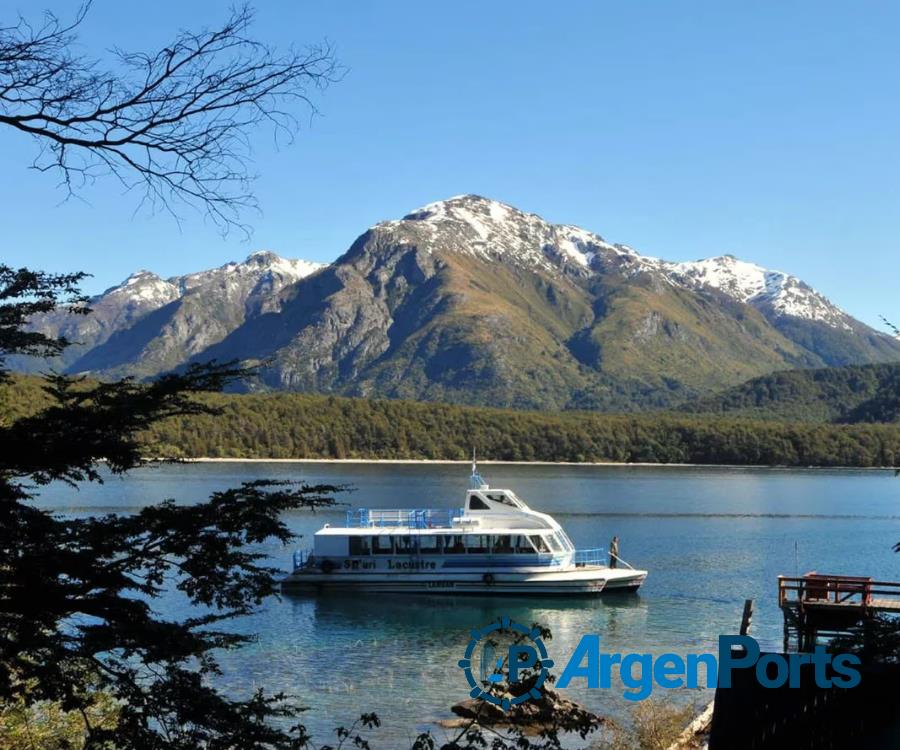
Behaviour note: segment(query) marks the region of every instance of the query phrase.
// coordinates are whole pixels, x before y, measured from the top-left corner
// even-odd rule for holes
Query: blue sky
[[[331,39],[348,73],[318,100],[321,113],[288,149],[277,150],[266,131],[254,137],[256,189],[264,213],[248,217],[256,229],[249,243],[237,235],[224,239],[198,217],[189,217],[180,229],[169,217],[133,216],[135,200],[108,181],[65,203],[52,178],[27,169],[34,148],[25,136],[0,130],[0,182],[5,262],[55,270],[84,269],[94,274],[87,290],[100,291],[142,267],[167,276],[215,266],[262,248],[312,260],[331,261],[370,225],[438,199],[471,192],[502,200],[556,222],[574,223],[652,255],[681,261],[726,253],[796,274],[864,321],[877,325],[879,313],[900,320],[897,238],[900,234],[900,45],[896,45],[900,6],[883,3],[469,2],[439,3],[351,0],[280,2],[259,0],[256,36],[279,45]],[[81,35],[86,49],[146,49],[166,43],[174,29],[214,23],[226,15],[225,3],[160,1],[142,4],[96,0]],[[0,2],[0,18],[46,4],[63,14],[73,3]]]

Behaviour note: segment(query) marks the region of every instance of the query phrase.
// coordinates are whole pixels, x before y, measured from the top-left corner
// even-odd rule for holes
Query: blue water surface
[[[639,595],[560,600],[421,596],[283,596],[237,624],[242,631],[258,633],[258,640],[246,648],[220,655],[225,671],[219,685],[239,695],[259,687],[296,694],[309,710],[304,720],[322,742],[333,739],[332,728],[350,723],[363,711],[377,711],[385,725],[373,735],[379,747],[403,747],[418,730],[431,728],[442,738],[448,734],[432,722],[450,717],[449,705],[466,697],[467,685],[458,665],[471,629],[505,614],[520,622],[546,624],[554,633],[548,647],[557,664],[564,662],[583,633],[598,632],[604,649],[613,652],[714,652],[719,634],[736,632],[745,598],[756,600],[752,634],[766,647],[780,648],[783,623],[777,605],[777,576],[814,571],[900,579],[900,557],[890,549],[900,538],[900,482],[890,471],[594,466],[483,465],[482,472],[493,487],[509,487],[534,508],[553,514],[579,547],[606,547],[614,534],[619,535],[621,557],[651,572]],[[459,507],[463,502],[469,471],[461,465],[245,462],[154,466],[77,490],[64,486],[43,487],[39,503],[65,514],[82,515],[133,511],[168,497],[184,503],[200,501],[211,492],[261,477],[354,485],[356,491],[343,498],[354,508]],[[610,690],[587,690],[573,685],[566,693],[601,714],[619,718],[628,715],[621,683]],[[342,523],[345,510],[292,513],[284,520],[306,539],[326,522]],[[274,544],[263,547],[274,563],[287,569],[292,550]],[[169,617],[189,614],[185,603],[173,595],[158,604]]]

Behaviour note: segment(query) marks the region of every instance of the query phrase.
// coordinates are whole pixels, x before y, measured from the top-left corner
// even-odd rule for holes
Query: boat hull
[[[492,571],[437,575],[417,572],[356,574],[341,571],[325,572],[313,567],[298,569],[281,581],[282,588],[294,591],[325,592],[363,591],[373,593],[506,595],[517,596],[530,595],[591,596],[606,593],[636,592],[646,577],[646,571],[620,570],[601,567],[582,567],[567,570],[528,572],[496,572]]]

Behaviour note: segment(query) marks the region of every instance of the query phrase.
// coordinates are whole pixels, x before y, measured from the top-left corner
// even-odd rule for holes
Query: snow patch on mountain
[[[119,285],[108,289],[95,299],[104,299],[126,301],[140,303],[142,307],[160,307],[178,298],[179,292],[177,285],[165,280],[153,273],[145,270],[140,270],[130,275]]]
[[[327,264],[299,259],[290,259],[282,257],[272,251],[260,250],[251,253],[241,266],[248,267],[256,266],[287,278],[299,280],[325,267]]]
[[[417,243],[425,252],[448,251],[469,255],[490,262],[498,261],[549,272],[557,272],[567,269],[579,275],[589,274],[602,255],[624,256],[633,262],[638,258],[636,254],[608,243],[602,237],[575,226],[551,224],[535,214],[527,213],[507,204],[474,195],[461,195],[446,200],[430,203],[406,215],[401,220],[382,222],[372,227],[374,231],[401,232],[405,230],[426,233],[427,242]]]
[[[718,257],[683,263],[663,263],[662,267],[678,282],[693,288],[711,288],[716,289],[739,301],[758,307],[768,306],[778,314],[822,322],[832,327],[853,330],[846,313],[799,279],[784,272],[766,269],[756,264],[740,260],[730,254]]]
[[[560,240],[558,245],[563,254],[580,265],[586,268],[590,267],[591,262],[596,254],[587,248],[590,246],[579,237],[567,236],[563,236]]]
[[[264,277],[277,277],[282,284],[294,283],[322,268],[324,264],[301,260],[286,259],[270,251],[258,251],[250,254],[244,262],[230,262],[215,269],[207,270],[169,279],[170,282],[177,285],[183,294],[197,288],[213,283],[235,286],[254,282]]]
[[[149,271],[141,270],[130,275],[120,284],[108,289],[93,299],[92,304],[139,307],[144,311],[153,311],[187,294],[211,292],[219,296],[260,297],[277,294],[281,289],[302,279],[323,268],[326,264],[297,259],[287,259],[269,251],[258,251],[250,254],[244,262],[229,262],[218,268],[164,279]],[[254,302],[258,307],[263,302]]]

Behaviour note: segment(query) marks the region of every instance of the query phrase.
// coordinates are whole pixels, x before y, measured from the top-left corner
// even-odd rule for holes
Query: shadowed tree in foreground
[[[49,406],[36,415],[0,424],[0,708],[19,707],[22,717],[47,705],[80,723],[77,744],[92,748],[297,748],[305,743],[305,731],[293,721],[298,711],[281,696],[258,692],[242,699],[227,697],[212,689],[207,678],[217,672],[214,650],[240,646],[248,638],[226,630],[222,624],[252,610],[275,590],[274,571],[249,547],[264,540],[290,541],[291,534],[279,518],[285,510],[331,505],[334,487],[251,482],[190,506],[167,501],[132,515],[80,519],[61,517],[40,508],[33,500],[42,485],[102,481],[101,462],[115,475],[141,463],[140,433],[159,419],[210,412],[192,398],[195,393],[216,390],[243,373],[227,365],[212,364],[142,385],[129,380],[99,385],[56,375],[45,377]],[[174,214],[187,205],[202,211],[223,231],[240,224],[243,210],[254,205],[247,165],[250,132],[263,123],[290,137],[296,131],[295,104],[313,108],[309,93],[335,79],[336,63],[327,45],[280,55],[248,36],[252,15],[246,8],[235,11],[221,27],[179,35],[158,52],[116,53],[115,73],[74,51],[75,33],[86,17],[87,5],[67,24],[48,14],[37,25],[20,18],[0,25],[0,124],[34,140],[38,150],[33,167],[57,173],[69,194],[104,175],[138,191],[144,204]],[[52,356],[68,344],[27,328],[30,316],[64,305],[72,314],[87,314],[78,286],[84,274],[55,275],[0,265],[0,380],[6,379],[1,360],[13,354]],[[162,591],[175,589],[196,606],[196,615],[179,621],[163,618],[153,606]]]
[[[53,404],[38,414],[0,426],[0,704],[28,707],[51,703],[82,717],[86,748],[296,748],[304,740],[303,728],[281,729],[271,720],[292,718],[297,712],[283,697],[259,691],[245,700],[228,698],[210,687],[207,678],[218,671],[213,650],[240,646],[249,638],[223,629],[222,623],[249,612],[275,591],[275,571],[247,547],[268,539],[288,542],[293,536],[278,517],[286,510],[332,505],[335,488],[259,481],[214,494],[207,501],[185,506],[167,501],[132,514],[78,519],[58,516],[34,505],[35,490],[50,482],[101,482],[101,458],[109,471],[120,475],[141,462],[140,432],[156,420],[208,410],[192,399],[194,393],[219,389],[240,371],[215,364],[141,385],[130,381],[89,385],[82,380],[48,375],[45,386]],[[62,344],[21,328],[27,314],[63,301],[78,303],[77,276],[55,276],[0,267],[0,355],[56,351]],[[179,621],[165,618],[154,609],[153,601],[172,587],[197,606],[197,615]],[[114,720],[92,723],[99,696],[115,702]]]

